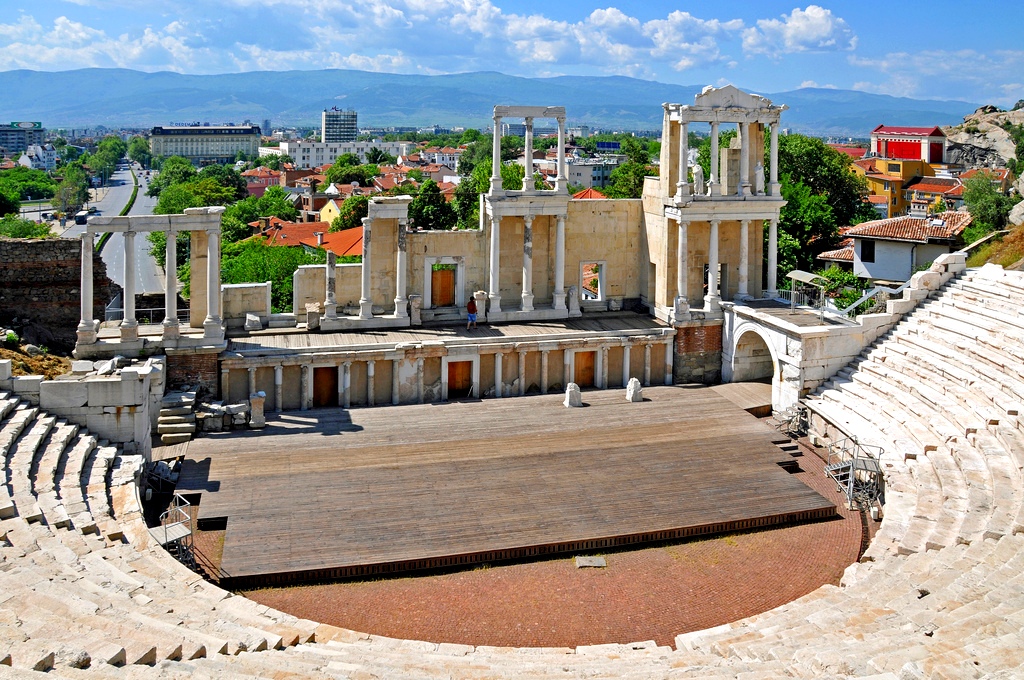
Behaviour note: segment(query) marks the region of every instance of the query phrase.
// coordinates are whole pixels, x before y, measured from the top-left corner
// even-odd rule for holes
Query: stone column
[[[719,220],[713,218],[710,222],[709,252],[708,275],[708,290],[705,298],[706,308],[713,311],[719,309],[720,297],[718,293],[719,239]]]
[[[307,364],[303,364],[301,367],[300,388],[300,410],[304,411],[310,408],[309,400],[308,396],[311,388],[311,366]]]
[[[659,162],[662,166],[667,168],[669,164],[670,154],[668,153],[670,149],[671,127],[671,104],[663,102],[663,123],[661,137],[661,152]],[[660,173],[660,180],[661,190],[663,194],[668,195],[672,192],[672,188],[670,184],[670,177],[668,172]]]
[[[629,344],[625,344],[623,347],[622,374],[622,387],[627,387],[631,375],[630,365],[631,357],[631,348]]]
[[[352,362],[348,361],[342,364],[339,368],[339,405],[347,409],[351,407],[351,368]]]
[[[407,219],[399,217],[398,224],[396,262],[396,278],[395,317],[400,318],[408,318],[408,313],[406,308],[408,303],[407,294]]]
[[[561,310],[566,309],[564,280],[565,260],[565,215],[557,215],[556,220],[555,268],[554,277],[554,282],[553,305],[554,309]]]
[[[557,173],[555,181],[555,192],[565,192],[567,189],[567,177],[565,163],[565,124],[566,120],[564,116],[556,118],[558,125]]]
[[[750,189],[751,185],[750,179],[749,152],[750,123],[744,122],[739,124],[739,128],[741,139],[740,168],[739,167],[740,179],[737,194],[739,196],[749,196],[751,193]]]
[[[503,382],[503,356],[501,352],[494,353],[494,380],[495,398],[503,398],[504,385]]]
[[[673,368],[674,362],[674,342],[671,340],[665,344],[665,357],[664,366],[665,364],[664,384],[670,386],[674,384]]]
[[[643,382],[643,386],[646,387],[650,385],[651,367],[651,345],[648,343],[644,343],[644,359]]]
[[[524,396],[526,392],[526,352],[522,350],[518,352],[518,380],[519,384],[518,393],[519,396]]]
[[[492,174],[490,180],[490,193],[500,192],[503,189],[500,171],[501,165],[501,125],[502,117],[494,114],[493,121],[492,156]]]
[[[737,299],[742,300],[751,298],[748,293],[749,273],[749,220],[743,219],[740,223],[740,260]]]
[[[392,405],[398,405],[400,402],[400,378],[399,373],[400,369],[401,359],[394,359],[392,362]]]
[[[274,365],[275,405],[275,412],[281,412],[283,409],[283,365]]]
[[[569,383],[573,382],[574,377],[572,374],[572,367],[573,351],[569,349],[565,349],[563,352],[563,390],[567,387]]]
[[[688,177],[688,123],[681,121],[680,126],[679,155],[678,168],[679,178],[677,184],[677,199],[682,200],[691,195]]]
[[[770,195],[777,197],[781,195],[778,172],[779,127],[779,121],[771,122],[770,143],[770,185],[769,189]]]
[[[676,282],[677,288],[677,298],[687,299],[688,250],[688,221],[680,219],[678,223],[677,254],[677,278]]]
[[[204,337],[219,339],[223,338],[223,332],[221,315],[220,274],[220,230],[207,230],[207,315],[204,321]]]
[[[226,367],[222,367],[220,377],[220,398],[224,401],[228,401],[230,397],[230,369]]]
[[[489,291],[488,295],[490,302],[488,314],[501,312],[500,301],[500,217],[492,215],[491,220],[489,282]]]
[[[93,277],[94,235],[87,231],[81,234],[80,322],[77,327],[77,344],[94,344],[97,340],[97,325],[93,318],[93,304],[94,300]]]
[[[371,285],[371,245],[372,225],[373,219],[369,217],[362,218],[363,232],[361,275],[360,319],[372,319],[373,315],[372,310]]]
[[[608,347],[600,347],[601,356],[601,364],[600,385],[601,389],[608,389],[608,365],[609,351]]]
[[[327,250],[326,257],[326,293],[324,307],[324,318],[333,320],[337,318],[336,277],[336,254],[331,250]]]
[[[776,297],[778,293],[777,288],[777,261],[778,239],[777,219],[773,218],[769,220],[768,268],[767,275],[768,296],[772,298]],[[775,129],[773,125],[773,134]]]
[[[424,380],[424,370],[423,372],[424,359],[421,357],[416,359],[416,373],[417,395],[417,404],[423,404],[425,399]]]
[[[533,311],[532,270],[533,234],[532,227],[533,217],[529,215],[524,217],[524,231],[522,293],[521,292],[522,304],[521,309],[525,312]]]
[[[165,316],[163,322],[162,336],[164,340],[176,339],[181,335],[177,315],[177,282],[176,259],[176,232],[169,230],[166,234],[165,259]]]
[[[375,360],[367,360],[367,406],[373,406],[375,402],[375,388],[374,384],[375,376]]]
[[[541,353],[540,380],[540,390],[541,394],[548,394],[548,374],[549,354],[549,350],[542,350]]]
[[[257,367],[247,367],[248,379],[248,394],[253,394],[257,391],[256,388],[256,375]]]
[[[534,193],[533,174],[534,165],[533,152],[533,117],[525,117],[525,124],[524,155],[524,170],[523,189],[524,193]]]
[[[123,233],[124,239],[124,276],[123,299],[123,318],[120,325],[120,341],[125,342],[130,342],[138,340],[138,323],[135,317],[135,309],[136,271],[134,238],[136,233],[128,231]]]
[[[719,178],[719,122],[711,122],[711,129],[710,169],[709,186],[710,196],[714,197],[720,195]]]

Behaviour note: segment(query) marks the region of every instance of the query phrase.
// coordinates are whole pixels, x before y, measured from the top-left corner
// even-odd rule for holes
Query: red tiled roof
[[[599,191],[592,188],[587,188],[578,192],[571,197],[574,199],[606,199],[607,197]]]
[[[876,127],[872,132],[874,134],[884,134],[904,136],[918,136],[922,137],[937,136],[945,136],[938,126],[930,127],[894,126],[887,126],[883,124]]]
[[[984,174],[989,176],[992,181],[999,182],[1007,180],[1010,176],[1010,172],[1008,168],[973,168],[965,172],[960,175],[961,179],[967,179]]]
[[[313,247],[322,247],[332,251],[339,256],[362,255],[363,228],[354,228],[330,233],[325,233],[323,237],[323,244],[319,245],[315,236],[301,240],[301,245]]]
[[[841,247],[835,250],[823,252],[817,255],[816,258],[821,260],[845,262],[852,262],[854,258],[854,241],[850,238],[846,238],[839,243]]]
[[[908,191],[919,191],[923,193],[938,194],[946,194],[951,190],[960,186],[959,180],[951,178],[925,177],[920,177],[906,184],[904,188]]]
[[[261,165],[260,167],[247,170],[240,174],[244,177],[271,178],[279,178],[281,173],[278,171],[272,170]]]
[[[285,246],[299,246],[303,240],[312,238],[315,244],[315,232],[328,232],[331,223],[325,222],[318,222],[300,223],[284,221],[276,217],[270,217],[270,227],[254,236],[266,238],[268,245]],[[250,223],[250,226],[259,227],[259,221]]]
[[[887,204],[889,199],[885,196],[873,195],[869,195],[867,198],[868,202],[874,204]]]
[[[868,150],[867,148],[840,144],[828,144],[831,148],[854,159],[861,159]]]
[[[926,243],[930,240],[951,240],[963,231],[971,222],[971,215],[966,212],[949,211],[924,218],[904,216],[866,222],[852,227],[846,234],[851,237],[866,237],[889,240],[908,241]]]

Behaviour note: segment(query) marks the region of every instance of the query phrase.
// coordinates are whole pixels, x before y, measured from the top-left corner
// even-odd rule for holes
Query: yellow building
[[[883,217],[894,217],[908,213],[910,203],[906,196],[905,186],[916,177],[935,177],[931,164],[921,160],[892,159],[877,157],[866,157],[852,163],[851,169],[857,174],[865,178],[870,196],[884,197],[886,209]]]

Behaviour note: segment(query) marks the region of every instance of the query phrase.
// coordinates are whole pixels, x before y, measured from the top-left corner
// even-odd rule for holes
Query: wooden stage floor
[[[209,434],[191,442],[178,485],[179,493],[200,493],[199,522],[227,520],[221,569],[225,586],[236,587],[481,562],[571,550],[575,551],[834,516],[834,505],[776,465],[790,457],[773,444],[780,434],[709,389],[701,387],[646,387],[644,403],[626,403],[622,390],[584,391],[585,408],[566,409],[559,394],[443,404],[290,412],[269,416],[266,430]]]

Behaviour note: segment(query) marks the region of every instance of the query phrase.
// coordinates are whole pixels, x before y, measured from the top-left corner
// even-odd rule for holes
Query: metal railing
[[[862,444],[853,436],[837,440],[829,445],[828,458],[825,469],[826,474],[837,484],[837,488],[844,493],[851,509],[856,505],[864,508],[878,501],[884,502],[884,480],[879,461],[884,452],[883,448],[879,446]]]
[[[859,307],[864,303],[872,299],[876,299],[876,304],[881,303],[893,296],[900,294],[910,285],[909,279],[897,288],[892,288],[884,286],[876,286],[872,288],[850,305],[842,309],[836,310],[838,314],[848,318],[856,314]]]
[[[165,317],[165,308],[159,307],[157,308],[144,308],[135,310],[135,318],[139,323],[148,324],[161,324]],[[120,307],[107,307],[105,310],[105,321],[119,321],[124,319],[124,310]],[[190,309],[187,307],[177,309],[177,318],[179,322],[186,323],[190,320]]]
[[[193,533],[191,511],[191,505],[181,494],[175,493],[170,506],[160,517],[160,526],[150,529],[151,534],[158,538],[165,549],[183,563],[194,569],[195,564],[193,549]]]

